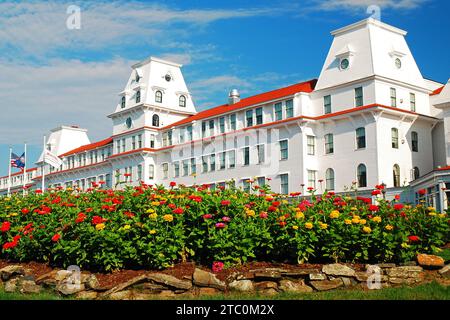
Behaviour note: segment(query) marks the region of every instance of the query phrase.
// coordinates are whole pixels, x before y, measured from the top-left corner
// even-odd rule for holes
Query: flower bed
[[[120,191],[106,190],[95,188],[85,193],[70,190],[54,190],[44,194],[34,193],[24,197],[0,198],[0,231],[2,249],[0,257],[17,261],[40,261],[63,267],[73,265],[92,270],[109,270],[125,268],[167,268],[180,261],[190,261],[213,266],[216,271],[224,267],[249,261],[312,262],[397,262],[413,260],[417,253],[434,252],[450,239],[449,219],[447,215],[421,205],[414,207],[384,200],[372,204],[370,199],[362,198],[341,197],[328,193],[318,196],[312,194],[311,201],[301,197],[289,201],[282,195],[273,194],[266,188],[259,189],[255,187],[251,195],[233,187],[209,191],[206,185],[194,188],[176,187],[173,183],[170,189],[145,185]]]

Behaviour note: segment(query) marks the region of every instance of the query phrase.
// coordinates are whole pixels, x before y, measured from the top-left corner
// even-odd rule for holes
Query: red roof
[[[226,104],[205,110],[167,126],[164,128],[169,128],[191,122],[197,120],[208,118],[250,106],[255,105],[289,96],[299,92],[304,92],[309,93],[313,91],[318,79],[314,79],[305,82],[299,83],[286,87],[244,98],[234,104],[230,105]]]
[[[11,177],[21,175],[23,175],[23,172],[21,171],[19,172],[13,173],[12,172]],[[37,169],[35,166],[34,168],[30,168],[26,170],[27,173],[32,172],[37,170]],[[9,177],[7,176],[3,176],[1,177],[0,178],[1,179]]]
[[[443,86],[433,91],[430,95],[435,95],[440,94],[440,93],[443,89],[445,86]]]
[[[59,157],[63,157],[82,152],[95,149],[101,147],[105,146],[113,142],[113,138],[111,137],[108,138],[97,142],[96,142],[86,145],[84,145],[75,149],[69,151],[63,154],[59,155]]]

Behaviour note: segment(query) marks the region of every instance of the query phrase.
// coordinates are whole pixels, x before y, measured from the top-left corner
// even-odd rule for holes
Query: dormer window
[[[402,65],[401,59],[400,58],[396,58],[395,61],[395,65],[397,69],[400,69]]]
[[[347,58],[343,58],[342,60],[341,58],[340,65],[341,70],[346,70],[349,66],[349,60]]]
[[[182,94],[179,98],[179,107],[186,107],[186,97],[183,95]]]
[[[126,99],[124,95],[121,99],[121,108],[125,108],[126,104]]]
[[[140,103],[141,99],[141,94],[140,90],[136,92],[136,103]]]
[[[337,52],[336,56],[335,56],[339,63],[339,67],[340,71],[348,69],[350,65],[352,57],[354,56],[355,51],[348,45],[347,45]]]
[[[158,91],[155,92],[155,102],[160,103],[162,103],[162,92],[158,90]]]
[[[166,81],[169,82],[171,81],[172,77],[169,73],[167,73],[164,78],[165,78]]]

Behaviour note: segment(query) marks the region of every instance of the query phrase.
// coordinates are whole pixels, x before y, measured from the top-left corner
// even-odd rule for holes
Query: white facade
[[[450,165],[450,107],[450,86],[423,78],[405,39],[406,32],[370,18],[332,32],[333,41],[318,80],[309,81],[242,99],[235,92],[226,104],[197,113],[181,71],[181,65],[152,57],[135,65],[123,91],[119,93],[119,102],[109,117],[113,122],[112,136],[102,141],[90,144],[85,131],[79,128],[63,127],[53,130],[47,146],[64,160],[62,168],[46,168],[45,187],[74,186],[85,189],[94,181],[105,181],[107,187],[121,187],[125,185],[160,184],[168,186],[171,181],[186,185],[201,184],[220,185],[233,178],[237,186],[248,188],[247,180],[255,178],[257,184],[268,183],[274,191],[282,193],[296,192],[310,186],[322,191],[328,188],[341,193],[356,183],[359,190],[372,190],[375,185],[383,183],[394,190],[415,184],[411,182],[437,169]],[[32,174],[34,188],[40,188],[42,172],[40,166]],[[0,192],[5,191],[5,178],[0,178]]]

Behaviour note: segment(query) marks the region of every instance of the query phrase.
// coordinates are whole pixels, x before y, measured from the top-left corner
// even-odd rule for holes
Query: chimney
[[[231,105],[236,103],[240,101],[240,95],[237,89],[232,89],[229,94],[228,100],[228,104]]]

